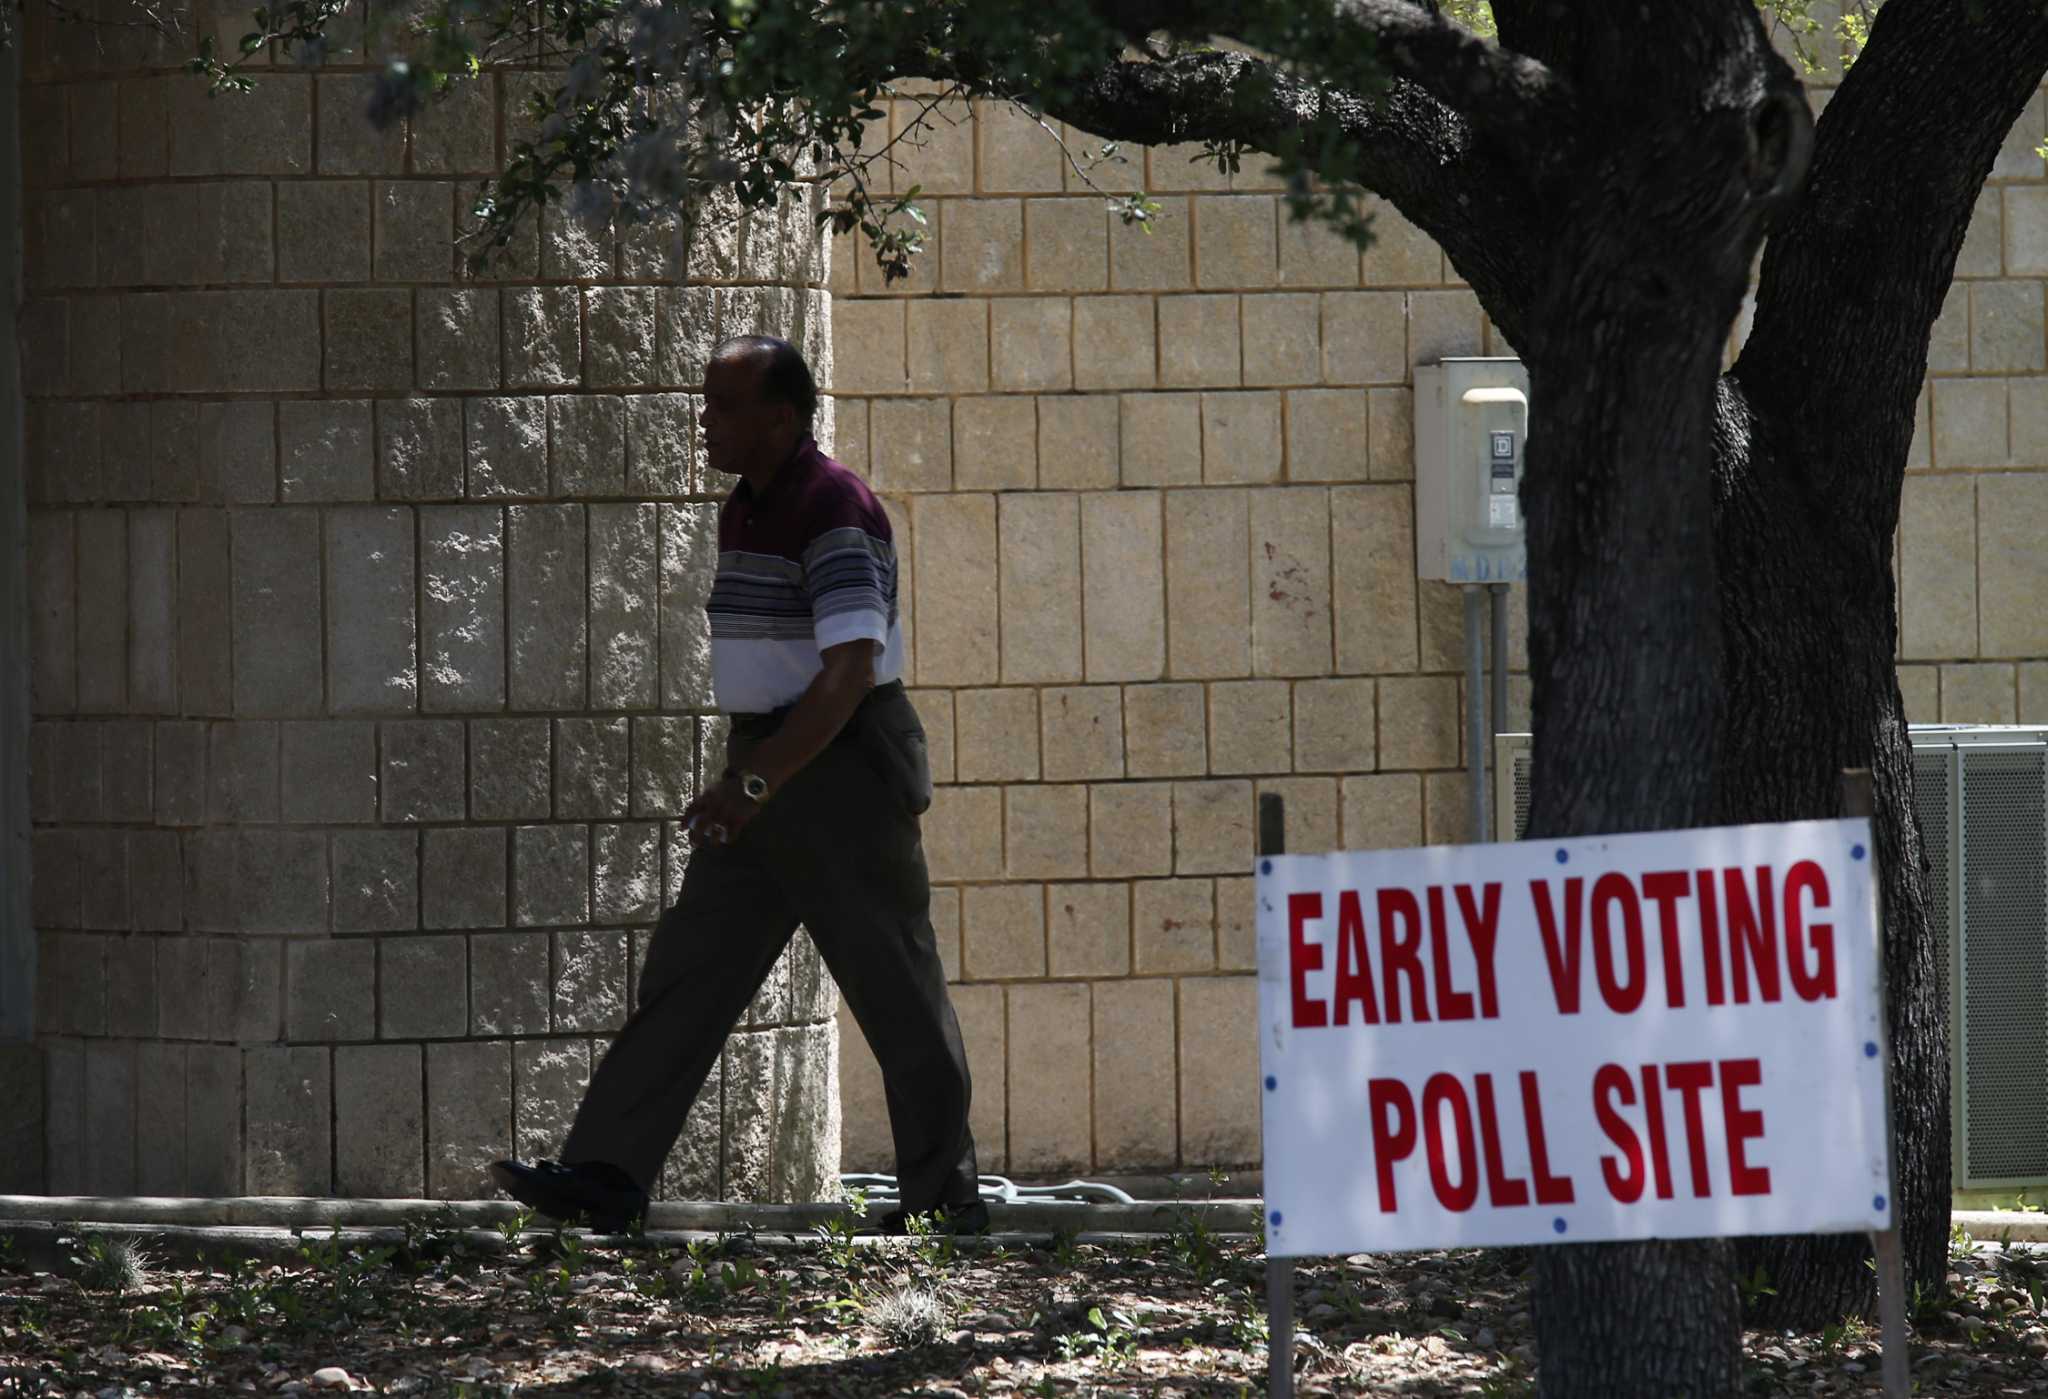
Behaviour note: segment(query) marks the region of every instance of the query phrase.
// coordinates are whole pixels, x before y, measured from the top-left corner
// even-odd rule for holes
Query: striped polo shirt
[[[794,703],[822,669],[822,649],[862,638],[881,643],[873,674],[877,685],[901,678],[904,642],[899,615],[897,555],[888,517],[866,483],[807,438],[759,495],[742,479],[720,509],[718,571],[707,603],[713,683],[718,707],[729,713],[763,713]]]

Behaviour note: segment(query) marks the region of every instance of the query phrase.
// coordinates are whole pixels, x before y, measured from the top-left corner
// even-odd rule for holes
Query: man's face
[[[776,465],[795,446],[795,412],[790,405],[765,399],[761,391],[765,363],[759,355],[744,355],[714,359],[707,368],[700,425],[709,465],[714,469],[735,474]]]

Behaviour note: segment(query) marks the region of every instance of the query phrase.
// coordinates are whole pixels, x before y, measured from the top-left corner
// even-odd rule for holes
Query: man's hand
[[[743,828],[759,811],[759,803],[746,796],[736,778],[727,777],[693,800],[686,808],[684,814],[686,829],[695,840],[716,844],[728,844],[735,840]]]

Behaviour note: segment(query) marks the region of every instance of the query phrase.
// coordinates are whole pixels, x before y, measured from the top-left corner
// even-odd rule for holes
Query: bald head
[[[725,340],[714,349],[706,370],[700,425],[710,466],[763,483],[809,433],[816,404],[816,385],[800,352],[785,340],[764,336],[744,336]]]

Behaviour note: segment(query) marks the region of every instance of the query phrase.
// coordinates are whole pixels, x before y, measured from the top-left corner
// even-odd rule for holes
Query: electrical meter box
[[[1519,496],[1529,418],[1529,376],[1518,358],[1451,358],[1415,368],[1416,559],[1419,578],[1457,583],[1517,582],[1526,579],[1526,551]]]

